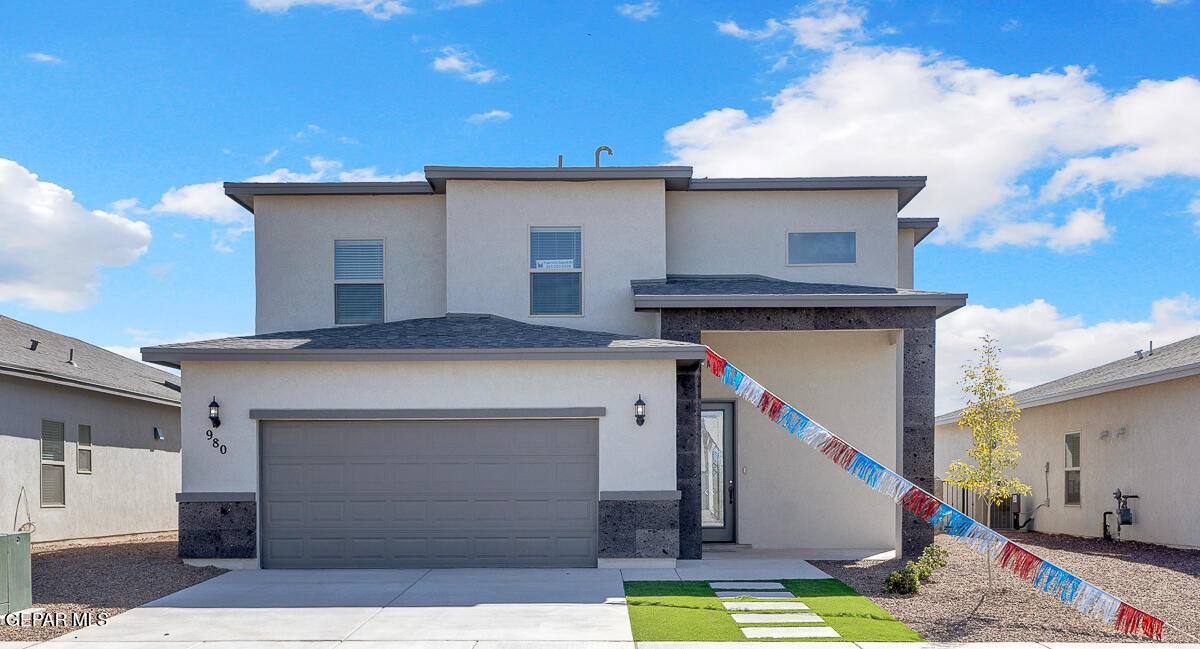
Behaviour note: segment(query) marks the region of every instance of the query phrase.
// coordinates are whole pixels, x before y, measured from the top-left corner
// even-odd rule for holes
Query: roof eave
[[[193,361],[227,361],[250,362],[288,361],[329,362],[400,362],[467,361],[560,360],[700,360],[705,358],[706,348],[701,345],[672,345],[664,346],[582,348],[500,348],[408,349],[281,349],[275,350],[148,347],[141,350],[143,360],[175,367],[184,362]]]
[[[244,208],[254,213],[254,196],[307,195],[417,195],[434,193],[434,189],[428,181],[386,181],[382,182],[223,182],[225,194]]]
[[[10,366],[0,366],[0,374],[64,386],[77,388],[110,395],[178,407],[181,401],[166,398],[155,395],[100,384],[33,369]]]
[[[555,181],[644,180],[664,180],[667,190],[678,190],[687,189],[692,177],[692,166],[638,166],[616,167],[468,167],[431,165],[424,168],[425,175],[435,192],[444,193],[447,180]]]
[[[920,243],[938,227],[940,222],[940,218],[930,217],[900,217],[898,220],[898,229],[910,229],[914,230],[914,246]]]
[[[712,178],[692,179],[688,189],[694,191],[825,191],[846,190],[889,189],[897,191],[897,211],[902,210],[926,186],[927,176],[848,176],[844,177],[751,178]]]
[[[1031,399],[1016,401],[1016,406],[1025,409],[1123,390],[1192,376],[1200,375],[1200,362],[1166,369],[1089,386],[1059,392]],[[935,418],[935,426],[955,422],[961,410],[945,414]]]
[[[854,307],[937,307],[937,318],[965,305],[967,298],[966,294],[945,293],[929,295],[866,294],[860,295],[811,295],[763,294],[673,295],[637,295],[633,297],[635,310],[651,310],[667,308],[721,308]]]

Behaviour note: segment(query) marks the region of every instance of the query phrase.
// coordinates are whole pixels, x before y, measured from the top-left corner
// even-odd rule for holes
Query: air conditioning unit
[[[30,534],[26,532],[14,532],[10,533],[0,533],[0,615],[32,608],[31,584]]]

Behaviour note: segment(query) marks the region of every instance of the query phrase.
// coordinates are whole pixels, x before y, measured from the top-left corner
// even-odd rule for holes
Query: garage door
[[[598,487],[598,424],[596,420],[473,420],[465,421],[263,421],[261,428],[262,565],[270,568],[596,566]]]

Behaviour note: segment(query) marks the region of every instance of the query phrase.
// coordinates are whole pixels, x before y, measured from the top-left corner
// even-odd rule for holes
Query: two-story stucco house
[[[708,345],[778,394],[926,488],[933,487],[934,319],[964,303],[965,295],[913,290],[913,247],[938,225],[936,219],[898,219],[898,213],[925,185],[922,177],[696,179],[688,166],[589,168],[426,167],[426,181],[375,183],[227,183],[225,193],[255,215],[257,335],[143,349],[143,359],[182,369],[184,465],[180,503],[181,555],[190,561],[261,567],[578,566],[667,563],[701,556],[703,541],[841,554],[920,549],[932,536],[916,519],[903,524],[895,504],[847,481],[838,468],[798,444],[700,369]],[[212,402],[221,425],[209,422]]]

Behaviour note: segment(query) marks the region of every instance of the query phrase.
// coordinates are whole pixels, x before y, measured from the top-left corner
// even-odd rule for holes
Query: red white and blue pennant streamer
[[[1143,635],[1161,640],[1164,621],[1133,607],[1094,585],[1039,557],[945,503],[863,453],[773,394],[710,349],[707,353],[707,364],[714,375],[800,441],[816,449],[872,489],[885,495],[919,517],[1041,589],[1083,613],[1092,615],[1126,633]]]

